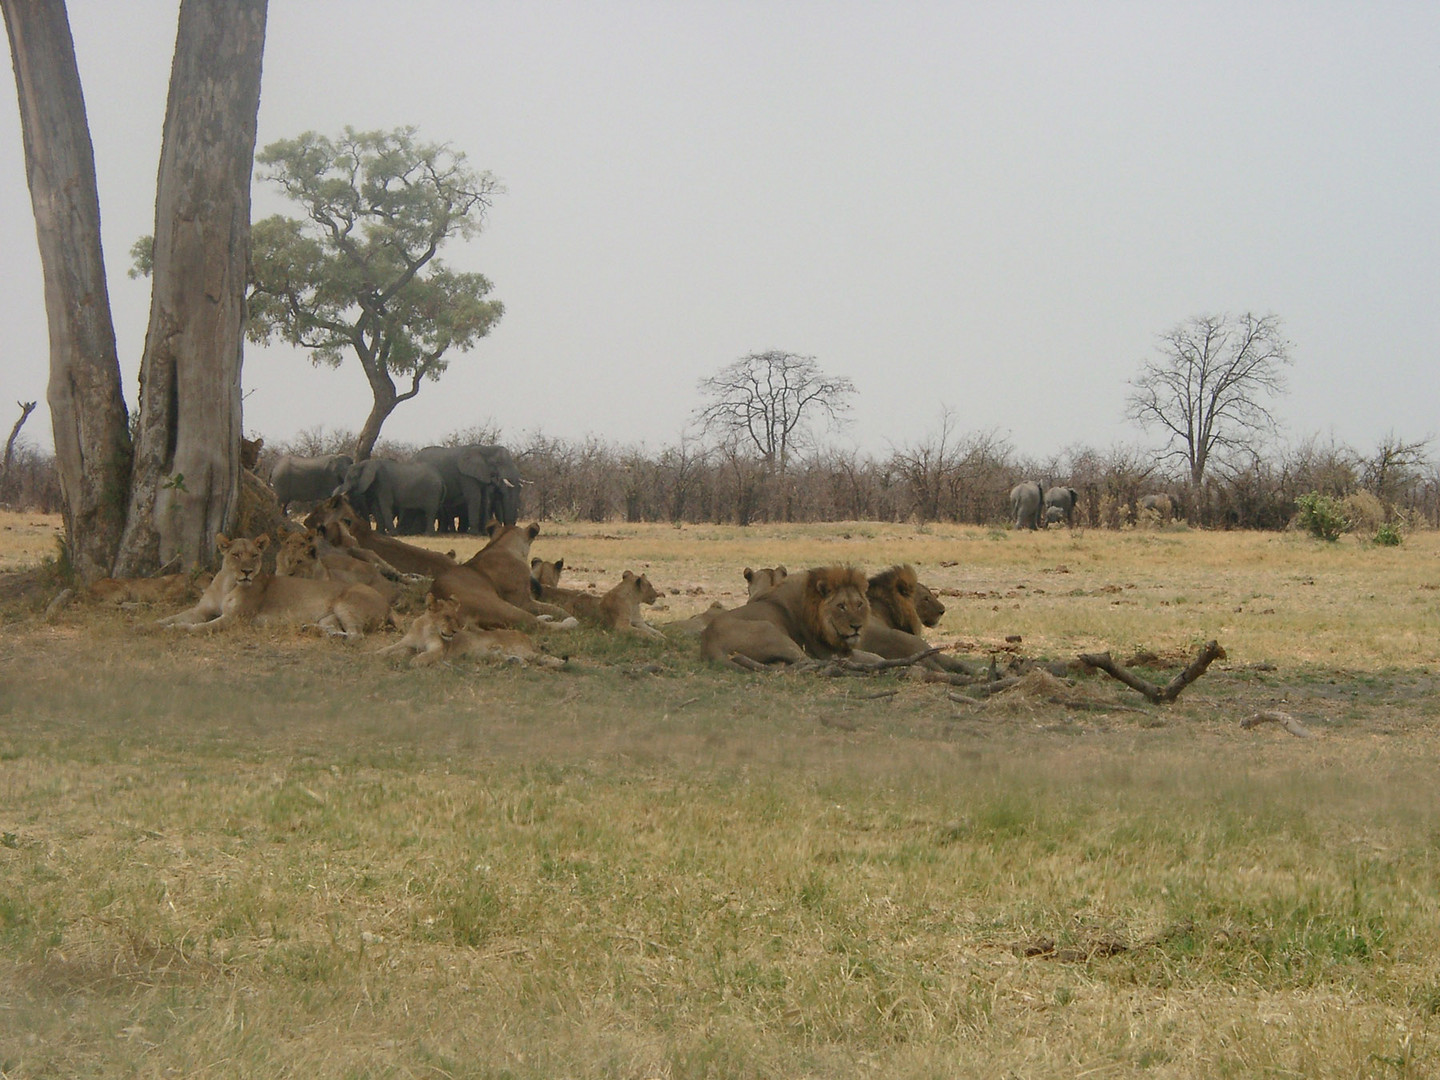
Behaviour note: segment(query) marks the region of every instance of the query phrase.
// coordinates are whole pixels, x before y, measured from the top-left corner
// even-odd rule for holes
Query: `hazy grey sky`
[[[421,443],[473,424],[495,422],[513,439],[528,431],[658,445],[677,439],[697,402],[696,380],[748,352],[777,348],[806,354],[858,386],[852,426],[835,440],[876,452],[922,440],[949,406],[962,429],[996,429],[1026,455],[1146,440],[1123,416],[1126,387],[1160,332],[1199,312],[1278,313],[1295,348],[1291,391],[1278,407],[1292,437],[1319,432],[1366,449],[1390,432],[1415,440],[1440,429],[1440,5],[1426,2],[998,3],[497,2],[273,0],[269,18],[258,144],[304,132],[417,125],[423,138],[450,143],[506,184],[484,234],[447,258],[488,275],[508,312],[493,333],[391,417],[384,435]],[[153,228],[154,185],[178,3],[148,0],[70,0],[70,15],[95,144],[112,304],[131,403],[148,311],[148,284],[125,277],[130,243]],[[48,445],[47,329],[12,86],[0,89],[0,321],[0,422],[8,429],[13,400],[42,400],[28,434]],[[245,363],[246,429],[280,440],[315,426],[359,429],[370,399],[358,367],[315,370],[300,352],[250,349]],[[256,187],[255,216],[289,209],[273,192]]]

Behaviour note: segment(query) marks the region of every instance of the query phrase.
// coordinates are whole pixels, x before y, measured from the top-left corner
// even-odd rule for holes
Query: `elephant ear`
[[[474,447],[469,447],[457,456],[456,461],[457,468],[461,474],[483,483],[491,483],[494,479],[494,472],[490,463],[479,449]]]
[[[358,479],[352,489],[356,494],[365,495],[374,484],[378,475],[378,469],[374,460],[367,460],[361,464]]]

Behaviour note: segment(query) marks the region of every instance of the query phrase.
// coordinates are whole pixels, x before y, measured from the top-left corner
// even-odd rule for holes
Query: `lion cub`
[[[456,600],[439,598],[432,595],[428,599],[426,611],[415,619],[403,639],[375,653],[381,656],[401,656],[413,653],[409,666],[427,666],[441,661],[467,656],[488,659],[518,660],[548,667],[562,667],[564,660],[543,653],[525,633],[515,630],[477,630],[467,628],[460,603]]]
[[[646,575],[637,575],[631,570],[624,571],[621,582],[602,596],[559,587],[557,583],[564,560],[548,563],[536,559],[531,562],[532,589],[551,602],[558,604],[582,621],[608,629],[635,633],[663,640],[664,634],[646,622],[640,611],[641,604],[655,604],[660,595]]]
[[[351,639],[361,639],[367,631],[393,621],[389,603],[373,589],[364,585],[276,576],[263,570],[263,554],[269,543],[269,536],[231,540],[217,533],[216,543],[223,556],[221,569],[194,607],[158,621],[158,626],[181,627],[192,632],[213,632],[247,621],[263,626],[281,623],[313,623],[330,632]]]

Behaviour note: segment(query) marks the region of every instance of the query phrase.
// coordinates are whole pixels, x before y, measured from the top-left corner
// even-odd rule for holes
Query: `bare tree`
[[[1406,492],[1420,480],[1424,467],[1428,462],[1427,455],[1430,439],[1406,442],[1390,431],[1381,441],[1374,452],[1363,464],[1363,482],[1366,488],[1375,494],[1382,502],[1395,505],[1403,503]]]
[[[808,436],[810,420],[822,416],[833,423],[841,420],[850,408],[848,399],[856,392],[853,382],[847,377],[826,375],[811,357],[775,350],[747,355],[698,383],[709,403],[695,412],[701,426],[737,437],[741,444],[752,446],[763,461],[768,472],[784,478],[792,454]]]
[[[1159,337],[1159,357],[1144,363],[1127,400],[1127,415],[1147,429],[1158,428],[1167,434],[1166,456],[1184,460],[1192,486],[1199,489],[1214,450],[1252,451],[1261,437],[1276,427],[1264,400],[1285,390],[1284,368],[1293,362],[1277,316],[1245,314],[1238,317],[1201,315],[1187,320]]]

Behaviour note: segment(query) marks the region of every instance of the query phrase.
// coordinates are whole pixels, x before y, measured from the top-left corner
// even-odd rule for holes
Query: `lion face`
[[[357,547],[356,537],[369,534],[369,521],[361,519],[343,496],[336,495],[329,498],[304,519],[304,524],[307,528],[316,530],[327,542],[337,547]]]
[[[808,625],[815,630],[823,644],[838,652],[849,652],[857,645],[870,613],[870,606],[866,596],[867,580],[860,571],[852,567],[834,566],[809,570],[804,599]]]
[[[460,603],[456,600],[431,596],[427,604],[427,615],[430,619],[433,632],[439,636],[441,640],[448,643],[463,629],[464,621]]]
[[[632,571],[626,570],[623,575],[623,582],[632,587],[637,601],[642,604],[653,604],[658,600],[660,595],[646,575],[642,574],[637,577]]]
[[[934,592],[922,583],[917,583],[914,598],[916,611],[925,627],[936,627],[946,611],[946,607]]]
[[[284,535],[276,555],[276,576],[292,576],[307,577],[312,574],[319,561],[319,536],[312,528],[303,530],[291,530]]]
[[[269,537],[263,534],[253,540],[241,539],[230,540],[222,534],[216,534],[216,545],[223,555],[221,573],[230,576],[235,585],[249,585],[257,579],[263,567],[263,553],[269,543]]]

